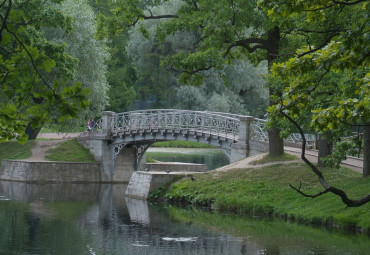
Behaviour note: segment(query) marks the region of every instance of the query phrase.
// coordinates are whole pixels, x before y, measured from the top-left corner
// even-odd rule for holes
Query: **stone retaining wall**
[[[87,182],[100,182],[100,163],[82,163],[60,162],[33,162],[18,160],[2,160],[0,171],[0,180],[6,180],[28,182]]]
[[[154,190],[161,186],[165,186],[175,181],[180,178],[184,177],[189,176],[197,173],[170,173],[170,174],[158,172],[154,172],[150,173],[146,172],[138,171],[133,173],[132,177],[126,190],[125,195],[131,197],[141,199],[148,199],[149,193]]]

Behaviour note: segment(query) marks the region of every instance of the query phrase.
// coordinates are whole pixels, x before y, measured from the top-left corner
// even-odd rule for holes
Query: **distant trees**
[[[58,8],[64,13],[72,19],[72,30],[68,33],[58,29],[48,28],[44,28],[44,32],[47,38],[55,43],[66,45],[66,51],[77,61],[73,77],[73,80],[81,83],[83,88],[88,88],[90,92],[87,96],[87,99],[90,103],[88,107],[78,113],[79,118],[69,121],[68,125],[78,125],[85,124],[87,120],[93,117],[99,116],[109,103],[109,99],[108,95],[109,85],[107,79],[107,62],[110,58],[107,45],[101,40],[96,39],[97,25],[97,20],[95,15],[87,0],[64,0]],[[51,72],[50,79],[56,79],[57,75]]]
[[[172,56],[181,52],[191,52],[197,40],[196,36],[191,32],[182,31],[166,37],[163,41],[156,38],[158,25],[164,20],[156,19],[137,22],[137,26],[131,28],[129,35],[130,37],[127,48],[127,52],[132,59],[138,73],[138,80],[135,86],[137,93],[138,99],[143,101],[148,100],[154,100],[152,107],[166,108],[175,107],[187,109],[190,105],[192,109],[203,110],[209,110],[232,111],[235,113],[254,114],[262,116],[264,112],[268,101],[265,84],[262,76],[266,73],[266,63],[257,68],[250,64],[247,59],[242,59],[234,63],[228,67],[226,66],[217,72],[206,72],[204,76],[204,82],[202,86],[195,88],[184,87],[179,83],[178,79],[180,72],[165,65],[161,64],[163,59]],[[182,1],[170,1],[151,8],[152,11],[159,15],[174,12],[181,6]],[[223,104],[216,104],[209,101],[212,98],[218,98],[222,97]],[[196,92],[199,96],[188,98],[182,97],[188,95],[191,91]],[[221,84],[228,83],[226,87]],[[257,103],[261,107],[255,107]],[[176,97],[172,97],[175,93]],[[238,101],[239,105],[235,105]],[[193,100],[200,100],[196,102]]]

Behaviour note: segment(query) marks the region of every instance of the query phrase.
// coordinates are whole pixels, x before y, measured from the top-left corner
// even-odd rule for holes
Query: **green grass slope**
[[[35,143],[34,139],[33,141],[28,141],[24,144],[21,144],[16,141],[7,141],[0,143],[0,162],[5,159],[24,159],[28,158],[32,156],[32,152],[31,151],[35,144]]]
[[[51,149],[47,151],[47,155],[44,157],[48,160],[55,161],[79,162],[96,162],[94,158],[91,154],[88,149],[84,148],[82,145],[77,142],[77,139],[72,139],[61,143],[57,148]]]
[[[195,176],[195,181],[185,178],[174,184],[164,193],[158,195],[159,191],[152,193],[152,197],[164,196],[165,199],[173,203],[187,203],[198,206],[207,206],[219,211],[236,213],[242,215],[262,215],[279,217],[301,222],[339,227],[344,229],[361,230],[366,233],[370,233],[370,203],[357,208],[346,208],[339,197],[329,193],[313,199],[304,197],[289,187],[289,183],[298,187],[302,182],[302,191],[313,195],[323,190],[316,177],[304,163],[292,163],[290,164],[280,164],[259,168],[232,170],[225,172],[213,172]],[[332,168],[326,168],[322,170],[327,182],[332,185],[347,191],[350,198],[357,199],[370,193],[370,178],[362,178],[361,174],[345,168],[336,169]]]

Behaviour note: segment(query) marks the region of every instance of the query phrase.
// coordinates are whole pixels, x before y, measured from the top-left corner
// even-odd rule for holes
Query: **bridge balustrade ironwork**
[[[221,135],[235,139],[238,136],[239,132],[240,119],[235,115],[224,115],[208,112],[192,111],[184,110],[167,109],[163,110],[147,110],[119,113],[114,116],[112,122],[112,132],[116,134],[123,132],[142,130],[183,130],[207,132],[211,134]]]
[[[111,129],[114,134],[127,131],[133,131],[154,129],[177,130],[184,130],[208,132],[212,134],[222,135],[236,140],[239,133],[240,119],[241,115],[218,112],[197,111],[170,109],[162,109],[160,110],[145,110],[125,112],[116,114],[115,115],[112,120]],[[267,120],[256,118],[251,122],[252,132],[250,138],[256,141],[268,142],[268,133],[266,129]],[[285,140],[292,143],[301,144],[303,141],[301,135],[298,133],[291,133]],[[312,134],[305,134],[305,137],[308,144],[314,144],[315,140],[315,136]],[[96,122],[94,130],[96,132],[102,132],[102,121],[101,119]]]
[[[251,125],[252,130],[253,130],[251,138],[252,140],[259,141],[267,142],[269,141],[268,134],[266,126],[267,124],[267,120],[255,118]],[[303,140],[301,134],[297,133],[292,133],[287,137],[284,140],[295,144],[302,144]],[[315,141],[315,136],[312,134],[307,134],[309,133],[305,134],[304,133],[306,141],[308,145],[313,145]]]

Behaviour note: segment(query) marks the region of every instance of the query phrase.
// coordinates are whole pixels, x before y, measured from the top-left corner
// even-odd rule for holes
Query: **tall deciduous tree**
[[[293,31],[299,36],[303,36],[308,39],[306,46],[297,51],[296,56],[283,63],[277,64],[273,67],[273,77],[281,79],[288,86],[282,94],[283,98],[282,104],[286,110],[290,110],[290,115],[299,115],[302,107],[310,107],[313,113],[311,125],[321,131],[328,132],[340,135],[342,130],[353,125],[361,125],[366,130],[370,124],[370,48],[369,44],[370,18],[368,14],[370,9],[369,1],[312,1],[308,2],[298,1],[279,1],[267,0],[262,2],[267,7],[271,17],[280,22],[280,26],[289,27],[289,20],[300,18],[302,24]],[[370,154],[364,154],[364,176],[368,176],[370,169]],[[314,39],[317,34],[325,35],[329,39],[319,45]]]
[[[25,133],[27,125],[33,128],[40,127],[43,122],[48,122],[52,117],[52,113],[57,113],[60,121],[75,117],[80,110],[88,105],[86,98],[88,91],[82,88],[81,83],[70,83],[76,61],[65,52],[65,46],[50,41],[43,34],[41,28],[46,27],[54,27],[69,32],[71,28],[71,22],[54,3],[62,2],[57,0],[51,1],[32,0],[24,1],[1,0],[0,5],[0,95],[0,140],[16,138],[21,141],[28,139]],[[57,79],[50,81],[47,77],[50,72],[58,73]]]
[[[369,1],[361,0],[336,1],[332,0],[309,1],[261,0],[261,4],[272,19],[279,23],[280,27],[291,28],[291,33],[306,39],[305,46],[298,50],[293,57],[283,63],[275,64],[272,68],[272,74],[270,78],[286,86],[277,96],[276,100],[280,100],[279,104],[269,109],[291,122],[302,132],[299,117],[302,113],[302,109],[309,108],[312,113],[311,126],[320,131],[327,132],[335,136],[342,134],[343,130],[352,125],[359,125],[364,127],[364,162],[363,177],[369,176],[370,159],[368,131],[370,124],[370,47],[369,43],[370,21],[370,6]],[[370,194],[358,200],[352,200],[348,198],[346,193],[328,184],[319,169],[306,159],[303,148],[302,157],[318,177],[325,190],[309,197],[315,197],[330,192],[340,196],[343,202],[349,206],[359,206],[370,201]],[[295,23],[296,27],[290,26],[296,20],[300,21]],[[316,40],[321,37],[326,40]],[[295,189],[305,195],[300,189]]]

